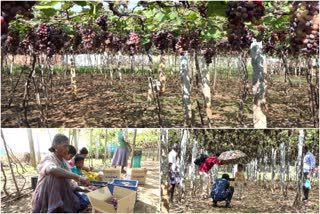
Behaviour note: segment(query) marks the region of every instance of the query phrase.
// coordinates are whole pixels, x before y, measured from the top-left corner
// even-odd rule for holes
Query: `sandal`
[[[201,199],[204,200],[209,198],[208,195],[203,195],[202,194]]]

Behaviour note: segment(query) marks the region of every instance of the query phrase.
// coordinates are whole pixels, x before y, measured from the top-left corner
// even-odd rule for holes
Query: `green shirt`
[[[75,166],[71,168],[72,172],[79,175],[83,175],[82,171],[81,170],[76,167],[78,166]]]
[[[123,134],[122,130],[121,132],[120,130],[118,133],[118,142],[117,147],[120,148],[126,148],[126,145],[125,140]]]

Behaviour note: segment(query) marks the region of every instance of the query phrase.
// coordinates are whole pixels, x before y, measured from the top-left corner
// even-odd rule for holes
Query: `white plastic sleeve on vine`
[[[250,54],[252,62],[253,72],[252,80],[253,84],[253,93],[256,94],[260,94],[264,93],[265,87],[264,83],[263,82],[264,78],[263,75],[263,71],[264,57],[262,53],[262,42],[257,42],[254,38],[252,44],[251,42],[250,50]]]

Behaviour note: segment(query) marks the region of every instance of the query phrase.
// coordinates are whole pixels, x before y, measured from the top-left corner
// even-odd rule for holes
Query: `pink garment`
[[[68,163],[70,167],[71,168],[75,166],[74,162],[71,160],[69,160]]]
[[[208,173],[208,172],[212,167],[214,164],[221,165],[223,164],[222,161],[219,160],[218,157],[214,156],[210,156],[199,166],[198,171],[199,172],[203,172]]]

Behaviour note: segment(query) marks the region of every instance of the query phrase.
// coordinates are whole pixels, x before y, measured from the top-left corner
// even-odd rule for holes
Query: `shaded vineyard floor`
[[[180,77],[168,75],[165,95],[160,96],[162,124],[160,125],[157,114],[157,108],[155,103],[147,103],[147,75],[138,74],[124,74],[122,81],[114,80],[112,85],[110,81],[105,79],[103,74],[79,74],[77,78],[78,98],[72,101],[69,85],[69,79],[64,81],[61,76],[55,75],[53,79],[53,93],[49,93],[49,98],[53,97],[53,103],[48,106],[47,127],[128,127],[183,127],[183,112],[181,94]],[[283,82],[283,77],[268,83],[267,101],[268,105],[267,118],[269,127],[313,127],[308,93],[309,87],[303,76],[300,88],[298,82],[291,87]],[[238,121],[239,116],[238,109],[240,98],[241,83],[237,77],[223,78],[218,77],[216,88],[212,99],[213,127],[253,127],[252,118],[252,90],[250,85],[250,93],[245,103],[243,125]],[[23,98],[25,75],[23,81],[19,82],[11,108],[8,108],[8,101],[10,97],[10,82],[8,76],[3,75],[2,84],[1,110],[2,116],[1,122],[3,127],[26,127],[23,110]],[[29,101],[28,120],[30,127],[39,127],[39,108],[35,102],[34,88],[31,83],[31,101]],[[201,90],[196,90],[193,85],[192,94],[192,106],[194,118],[194,127],[202,127],[196,100],[202,105],[203,101]],[[205,127],[207,122],[205,116],[205,109],[201,106],[201,113],[204,118]],[[14,80],[18,80],[15,75]]]
[[[179,203],[177,200],[177,193],[175,196],[175,200],[174,205],[170,205],[170,212],[175,213],[184,213],[182,212],[191,213],[319,213],[319,187],[315,183],[310,191],[309,200],[307,204],[302,203],[302,205],[298,207],[292,207],[296,194],[296,187],[292,184],[288,189],[288,197],[281,196],[280,188],[277,188],[273,193],[269,190],[259,185],[249,181],[248,185],[244,188],[242,200],[239,200],[235,193],[231,203],[231,208],[225,208],[225,202],[218,202],[218,207],[212,207],[212,198],[202,200],[199,193],[196,197],[192,197],[189,195]],[[233,181],[230,186],[234,186]]]
[[[159,180],[159,162],[155,161],[142,161],[142,167],[148,168],[146,183],[143,185],[139,185],[138,190],[138,198],[135,206],[134,213],[160,213],[159,197],[160,199]],[[27,194],[19,200],[7,203],[1,203],[1,213],[30,213],[32,210],[31,199],[32,201],[31,177],[37,174],[29,172],[24,174],[27,180],[23,194]],[[10,192],[15,192],[15,186],[10,175],[7,185],[7,190]],[[18,179],[19,186],[21,187],[23,183],[23,179]],[[5,196],[4,195],[1,184],[1,197]],[[126,179],[124,173],[121,178]],[[98,169],[100,166],[93,166]],[[91,208],[89,208],[88,212],[91,212]],[[3,177],[0,178],[3,180]]]

